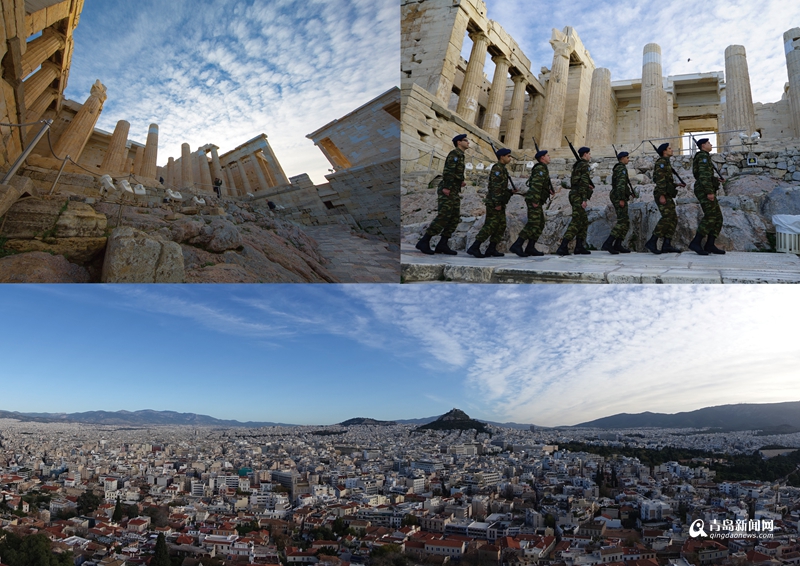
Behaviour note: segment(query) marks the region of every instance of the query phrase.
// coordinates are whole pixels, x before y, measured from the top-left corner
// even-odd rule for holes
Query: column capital
[[[494,62],[496,66],[504,64],[507,65],[511,64],[510,63],[508,57],[504,54],[499,54],[501,55],[496,55],[491,58],[493,62]]]
[[[552,39],[551,38],[550,43],[554,51],[554,57],[562,57],[569,58],[572,48],[569,43],[560,40]]]
[[[511,75],[511,79],[515,84],[516,85],[522,83],[527,84],[527,78],[523,75],[521,74]]]
[[[481,41],[488,41],[488,36],[482,31],[481,30],[474,32],[470,32],[469,35],[470,39],[474,42]]]

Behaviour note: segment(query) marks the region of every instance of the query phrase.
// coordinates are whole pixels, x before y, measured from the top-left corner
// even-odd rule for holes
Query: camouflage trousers
[[[624,207],[620,207],[618,201],[613,203],[616,214],[617,221],[610,234],[613,237],[621,240],[625,238],[630,227],[630,222],[627,203]]]
[[[571,202],[572,206],[572,217],[569,225],[563,237],[569,241],[577,237],[577,238],[585,241],[588,229],[588,215],[586,211],[582,206],[580,201],[578,202]]]
[[[704,215],[698,227],[698,233],[704,236],[710,236],[717,237],[722,229],[723,223],[723,218],[720,206],[718,200],[710,201],[705,197],[699,201]]]
[[[675,201],[671,198],[665,197],[667,202],[663,205],[656,201],[661,217],[656,226],[653,235],[657,237],[672,238],[677,227],[677,215]]]
[[[537,241],[543,231],[545,224],[545,216],[543,207],[540,205],[534,207],[532,202],[526,201],[527,209],[527,223],[517,237],[523,240]]]
[[[482,243],[488,238],[490,242],[496,245],[502,241],[506,228],[506,213],[505,206],[501,207],[500,212],[493,207],[487,207],[486,216],[484,224],[482,228],[477,235],[476,240]]]
[[[435,236],[441,233],[442,238],[449,238],[456,229],[460,221],[460,194],[451,189],[450,196],[444,195],[439,188],[438,192],[438,213],[436,217],[425,232],[425,236]]]

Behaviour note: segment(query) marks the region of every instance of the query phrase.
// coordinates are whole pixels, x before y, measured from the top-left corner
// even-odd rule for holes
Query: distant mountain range
[[[578,424],[573,427],[614,429],[627,428],[716,428],[729,431],[759,429],[768,432],[783,433],[800,431],[800,401],[779,403],[724,405],[704,408],[695,411],[666,414],[647,412],[635,414],[623,413]]]
[[[800,401],[782,403],[725,405],[672,414],[646,412],[635,414],[622,413],[562,428],[597,428],[610,429],[633,428],[712,428],[731,431],[760,429],[765,432],[782,433],[800,432]],[[0,410],[0,418],[8,418],[31,422],[52,422],[128,426],[185,425],[194,426],[237,427],[297,426],[286,423],[223,420],[204,415],[171,411],[140,410],[136,411],[94,411],[75,413],[25,413]],[[445,415],[416,419],[384,421],[363,417],[349,419],[335,426],[382,425],[404,424],[422,426],[441,420],[456,421],[467,419],[475,423],[527,430],[532,425],[510,422],[502,423],[471,419],[462,411],[455,409]]]
[[[296,426],[281,423],[265,422],[241,422],[233,420],[223,420],[204,415],[189,413],[181,413],[170,411],[141,410],[137,411],[94,411],[75,413],[25,413],[4,411],[0,410],[0,418],[9,418],[27,422],[56,423],[54,422],[106,425],[148,426],[161,425],[181,425],[235,427]]]

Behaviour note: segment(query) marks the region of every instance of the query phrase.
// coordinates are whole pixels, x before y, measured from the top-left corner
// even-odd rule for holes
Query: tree
[[[154,527],[163,527],[168,525],[169,519],[168,508],[157,506],[149,506],[144,511],[144,515],[150,517]]]
[[[405,527],[406,526],[415,526],[419,525],[419,519],[415,515],[411,514],[406,514],[403,518],[401,522],[401,526]]]
[[[77,511],[79,515],[85,515],[94,512],[102,502],[101,498],[92,491],[87,490],[78,497],[77,502]]]
[[[117,522],[121,521],[123,517],[123,511],[121,502],[118,496],[112,516],[112,521]]]
[[[139,508],[137,504],[131,504],[126,506],[124,512],[124,516],[127,516],[129,518],[136,518],[139,514]]]
[[[150,566],[171,566],[171,562],[164,535],[163,533],[159,533],[156,542],[153,561],[151,561]]]
[[[0,543],[0,556],[2,556],[3,564],[10,566],[72,566],[73,562],[72,553],[53,553],[51,549],[51,541],[42,533],[25,537],[20,537],[9,531]]]

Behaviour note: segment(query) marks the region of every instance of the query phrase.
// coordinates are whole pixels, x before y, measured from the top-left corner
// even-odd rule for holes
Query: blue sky
[[[86,0],[75,36],[75,47],[66,96],[82,104],[96,78],[106,85],[108,97],[97,126],[111,132],[119,119],[131,122],[130,139],[144,144],[150,122],[160,124],[158,165],[165,165],[169,156],[179,158],[181,143],[188,142],[193,150],[212,142],[225,152],[264,132],[267,136],[288,177],[307,172],[316,183],[323,183],[330,164],[306,135],[399,84],[399,11],[396,0],[143,0]]]
[[[549,43],[552,28],[574,27],[597,66],[611,69],[611,81],[641,78],[643,46],[652,42],[661,45],[663,74],[670,75],[717,71],[724,71],[724,50],[731,44],[745,45],[746,50],[754,102],[774,102],[781,99],[784,84],[788,81],[783,43],[783,32],[800,24],[800,3],[780,0],[717,0],[710,2],[687,0],[656,1],[580,0],[540,3],[527,0],[486,0],[487,16],[496,21],[518,42],[531,63],[531,69],[537,76],[542,66],[551,67],[553,51]],[[487,56],[486,72],[491,81],[494,65]],[[471,42],[467,39],[463,56],[468,59]]]
[[[553,426],[571,424],[622,412],[674,412],[730,403],[800,401],[800,348],[795,335],[800,306],[791,287],[575,286],[500,286],[301,285],[215,286],[8,286],[0,296],[0,351],[1,409],[28,412],[61,412],[151,409],[201,413],[220,418],[305,424],[332,424],[358,415],[387,420],[441,415],[455,406],[478,418]]]

